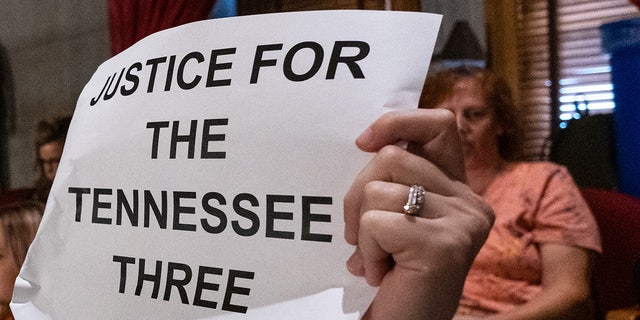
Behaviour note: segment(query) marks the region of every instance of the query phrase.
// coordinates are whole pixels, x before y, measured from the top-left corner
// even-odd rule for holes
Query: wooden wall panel
[[[418,0],[392,0],[391,3],[391,10],[396,11],[421,11],[420,1]]]
[[[358,9],[358,0],[327,0],[323,1],[307,0],[300,0],[290,1],[282,0],[282,11],[295,11],[316,10],[339,9]]]
[[[517,45],[517,9],[515,1],[511,0],[485,0],[485,14],[487,41],[489,49],[489,64],[493,70],[504,78],[512,89],[515,101],[520,101],[519,80]]]
[[[385,0],[325,0],[321,1],[315,0],[237,0],[237,10],[239,15],[281,12],[296,11],[321,10],[336,9],[356,9],[385,10]],[[404,11],[420,11],[420,0],[390,0],[391,10]]]
[[[279,12],[280,5],[280,1],[270,0],[237,0],[236,4],[237,10],[238,15],[248,15],[255,14],[272,13]]]

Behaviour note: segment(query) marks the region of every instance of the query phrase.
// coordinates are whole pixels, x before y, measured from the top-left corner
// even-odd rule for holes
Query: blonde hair
[[[44,203],[37,201],[25,201],[14,203],[0,207],[0,231],[4,236],[6,244],[10,249],[19,269],[20,268],[26,256],[29,247],[35,236],[44,212]]]
[[[462,79],[473,79],[480,85],[485,103],[490,107],[494,109],[497,123],[505,131],[498,139],[498,148],[501,158],[509,160],[517,160],[521,157],[522,141],[522,133],[521,124],[511,90],[504,79],[487,69],[475,66],[460,66],[439,72],[432,76],[428,76],[424,84],[420,99],[419,108],[430,109],[435,108],[452,94],[454,86]]]

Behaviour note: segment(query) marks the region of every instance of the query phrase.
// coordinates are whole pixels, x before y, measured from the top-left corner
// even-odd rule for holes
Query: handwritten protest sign
[[[197,22],[153,34],[101,65],[80,94],[43,222],[18,279],[12,306],[17,319],[336,319],[357,317],[367,306],[375,290],[347,272],[345,262],[353,250],[343,239],[342,199],[351,182],[372,156],[356,149],[354,140],[364,128],[381,114],[391,109],[416,107],[440,21],[440,16],[422,13],[343,10],[263,15]]]

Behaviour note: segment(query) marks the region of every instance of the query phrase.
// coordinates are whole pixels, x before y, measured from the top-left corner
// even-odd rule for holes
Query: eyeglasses
[[[44,166],[45,165],[51,166],[56,165],[58,165],[60,161],[60,158],[54,158],[50,159],[39,159],[40,164]]]

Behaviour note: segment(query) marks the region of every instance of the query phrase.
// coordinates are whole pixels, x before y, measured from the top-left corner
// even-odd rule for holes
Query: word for
[[[249,193],[241,193],[234,196],[231,201],[231,208],[227,208],[227,197],[217,192],[210,192],[200,195],[196,192],[184,191],[160,191],[154,195],[151,190],[129,190],[100,188],[68,187],[68,193],[75,196],[75,222],[81,222],[89,216],[91,223],[97,224],[139,227],[141,214],[143,220],[142,225],[146,228],[151,228],[151,220],[155,220],[154,226],[165,229],[193,232],[200,230],[212,234],[219,234],[226,231],[229,224],[236,235],[247,237],[256,235],[263,225],[265,237],[270,238],[294,240],[297,234],[291,228],[291,223],[294,219],[294,215],[300,218],[300,240],[322,242],[332,242],[332,234],[312,233],[312,223],[331,223],[331,214],[316,213],[311,210],[317,206],[333,205],[332,197],[312,196],[304,196],[300,198],[299,211],[278,211],[277,208],[286,207],[291,208],[296,201],[294,195],[265,195],[260,215],[256,210],[261,208],[261,204],[257,197]]]
[[[226,285],[220,310],[238,313],[247,313],[247,306],[232,304],[233,295],[242,295],[249,296],[250,288],[236,285],[238,279],[254,280],[254,272],[229,269],[225,276],[224,269],[216,267],[198,266],[197,275],[194,280],[194,272],[190,266],[184,263],[155,261],[155,271],[146,271],[146,260],[141,258],[137,259],[132,257],[113,255],[113,262],[120,263],[119,293],[126,294],[130,265],[134,272],[134,280],[136,284],[134,295],[141,296],[145,283],[152,285],[151,298],[158,299],[161,287],[161,281],[164,275],[164,288],[163,301],[170,301],[172,293],[175,289],[180,297],[181,303],[208,308],[217,309],[218,305],[217,301],[208,300],[203,297],[208,293],[210,298],[212,292],[218,292],[220,288],[220,283],[211,282],[212,278],[221,276],[226,277]],[[188,286],[195,281],[191,303],[189,299]],[[136,260],[138,268],[135,268]]]
[[[176,157],[178,143],[187,143],[187,159],[194,159],[196,146],[196,140],[198,136],[198,120],[191,120],[188,134],[179,134],[179,121],[168,122],[168,121],[148,122],[146,128],[153,130],[151,153],[151,159],[157,159],[161,132],[162,129],[169,128],[171,123],[171,134],[169,138],[170,142],[169,155],[169,159],[175,159]],[[212,127],[228,126],[228,118],[223,118],[219,119],[206,119],[202,121],[202,129],[201,138],[200,159],[224,159],[227,153],[223,151],[211,151],[209,148],[211,142],[221,141],[225,141],[225,134],[217,133],[212,133]]]
[[[153,58],[143,62],[136,62],[109,76],[106,80],[99,94],[90,100],[90,105],[94,106],[101,100],[107,101],[118,94],[123,97],[131,95],[138,91],[142,81],[146,81],[146,93],[152,93],[156,88],[156,80],[164,83],[163,91],[169,91],[176,85],[183,90],[190,90],[202,85],[207,88],[230,86],[232,79],[216,73],[231,70],[233,66],[232,57],[236,52],[237,48],[212,49],[207,58],[204,53],[196,51],[191,52],[181,57],[175,55]],[[318,74],[324,62],[325,51],[321,44],[311,41],[306,41],[297,44],[288,49],[282,60],[282,73],[288,80],[297,82],[309,80]],[[345,64],[354,79],[366,78],[358,62],[367,57],[370,51],[370,47],[368,43],[361,41],[335,41],[327,65],[326,80],[335,79],[339,64]],[[282,51],[284,44],[275,44],[257,45],[251,70],[250,83],[257,84],[261,68],[276,66],[281,56],[272,53]],[[293,68],[295,56],[302,51],[311,51],[313,58],[309,66],[296,66],[307,70],[302,72],[296,73]],[[203,71],[200,64],[208,62],[208,68]]]

